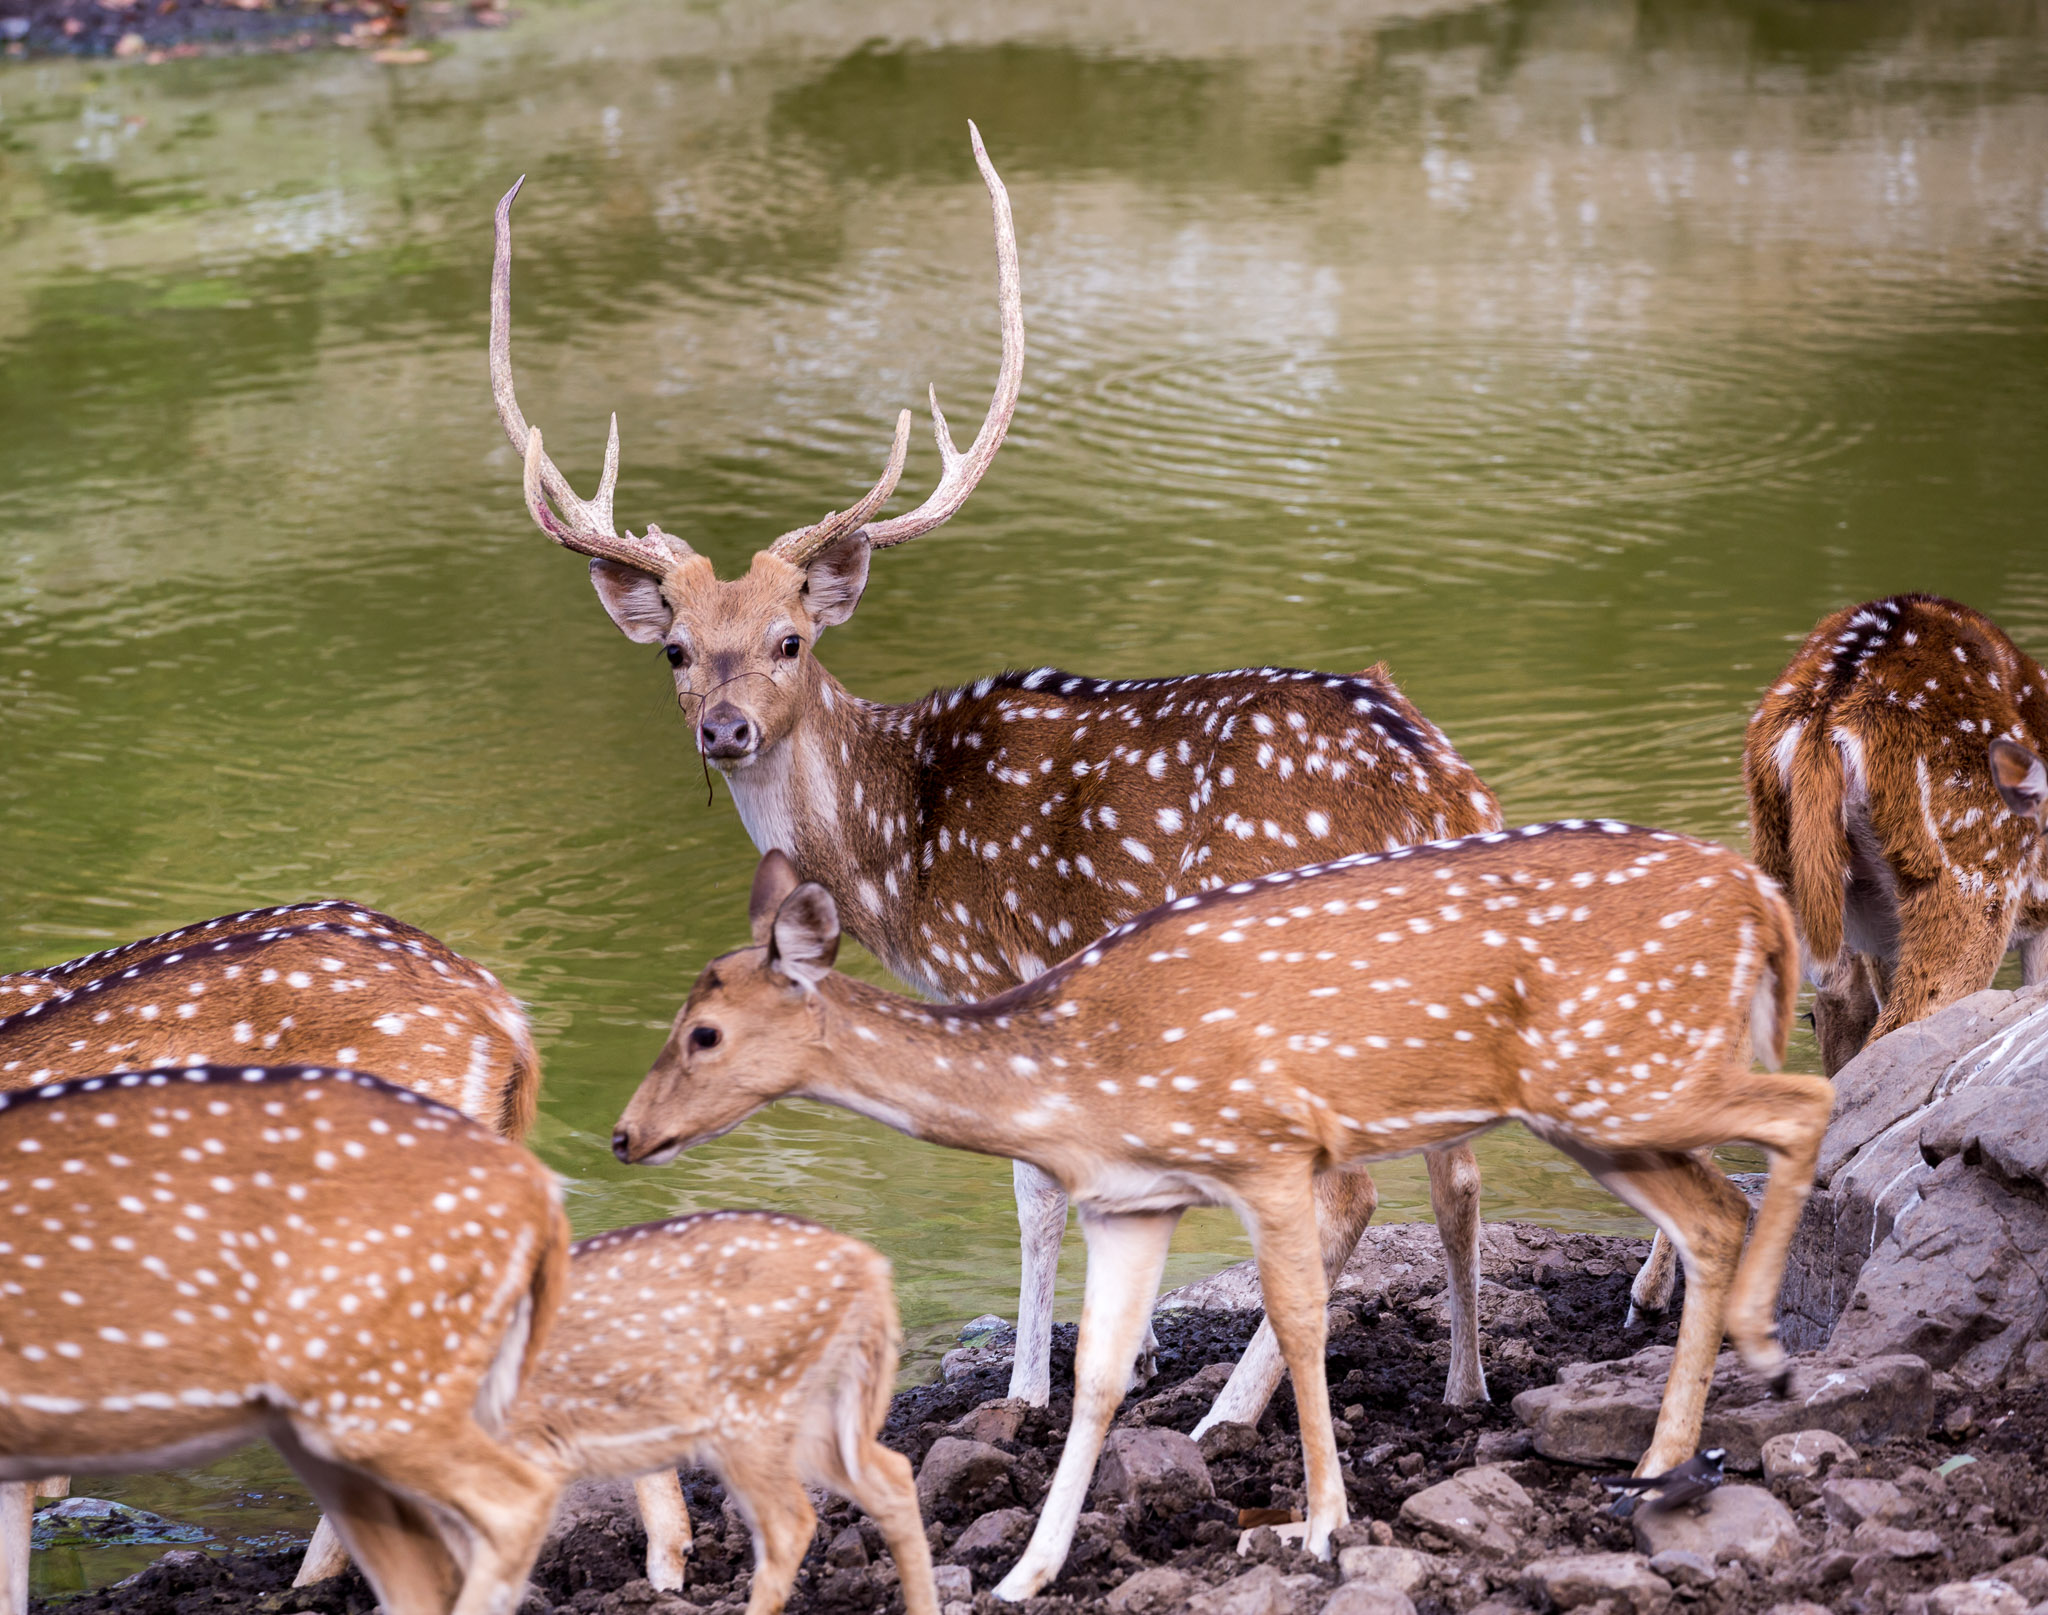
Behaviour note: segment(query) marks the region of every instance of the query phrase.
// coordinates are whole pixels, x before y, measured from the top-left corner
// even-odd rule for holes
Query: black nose
[[[615,1132],[612,1138],[612,1150],[616,1158],[625,1163],[631,1164],[631,1141],[628,1133],[622,1129]]]
[[[752,749],[753,733],[748,717],[731,704],[722,702],[708,709],[700,724],[700,743],[705,756],[714,759],[731,759],[747,756]]]

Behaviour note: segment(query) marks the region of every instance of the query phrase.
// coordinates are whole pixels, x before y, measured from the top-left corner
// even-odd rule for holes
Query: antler
[[[524,181],[523,175],[500,201],[495,214],[495,252],[491,291],[490,371],[497,412],[513,446],[525,459],[524,490],[529,513],[554,541],[576,552],[620,563],[660,578],[691,553],[688,545],[650,525],[643,538],[615,531],[612,504],[618,471],[619,443],[616,413],[612,417],[599,491],[591,501],[581,499],[545,453],[539,428],[529,428],[517,403],[510,361],[511,207]]]
[[[944,523],[960,509],[989,467],[1008,430],[1021,387],[1024,349],[1021,285],[1014,226],[1006,190],[988,158],[978,128],[969,121],[973,154],[991,197],[997,257],[1002,359],[996,388],[983,424],[965,454],[955,446],[933,386],[929,393],[935,438],[942,462],[942,477],[923,504],[907,514],[861,528],[871,548],[884,548],[914,539]],[[776,539],[772,551],[801,566],[849,531],[861,526],[893,489],[902,469],[910,412],[901,413],[889,463],[876,487],[857,505]]]

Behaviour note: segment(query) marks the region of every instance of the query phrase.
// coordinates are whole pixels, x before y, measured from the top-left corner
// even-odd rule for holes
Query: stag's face
[[[770,551],[758,552],[746,574],[730,581],[717,580],[709,560],[693,554],[660,578],[611,562],[593,562],[592,580],[609,614],[629,639],[660,645],[672,671],[679,704],[692,724],[700,751],[712,765],[728,773],[747,768],[787,738],[819,695],[819,670],[811,651],[820,632],[850,616],[866,580],[867,542],[857,536],[832,547],[802,569]]]

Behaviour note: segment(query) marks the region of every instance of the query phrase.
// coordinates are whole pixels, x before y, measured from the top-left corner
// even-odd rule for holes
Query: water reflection
[[[1272,661],[1355,668],[1383,658],[1522,818],[1609,813],[1741,841],[1740,743],[1747,706],[1815,617],[1848,599],[1906,586],[1953,592],[2047,647],[2048,31],[2039,4],[1377,6],[1072,4],[1020,37],[1007,7],[606,4],[550,8],[409,74],[342,59],[0,69],[0,966],[51,959],[239,905],[338,892],[396,911],[493,964],[535,1008],[548,1069],[540,1147],[571,1179],[579,1229],[724,1202],[809,1211],[889,1250],[922,1361],[962,1316],[1010,1307],[1014,1262],[1004,1166],[925,1149],[835,1112],[788,1105],[664,1172],[617,1168],[603,1141],[698,964],[741,939],[752,851],[723,798],[710,808],[661,666],[606,624],[577,566],[529,528],[483,380],[490,207],[521,171],[516,348],[522,398],[572,478],[593,481],[606,414],[621,413],[623,519],[677,530],[725,566],[867,485],[894,413],[932,381],[970,419],[994,377],[996,340],[984,200],[964,148],[971,113],[1012,185],[1032,345],[1015,434],[973,504],[943,532],[881,558],[858,616],[822,643],[835,674],[875,698],[1046,660],[1113,677]],[[1491,1213],[1625,1227],[1621,1210],[1546,1152],[1506,1135],[1485,1146]],[[1226,1216],[1189,1218],[1174,1273],[1189,1277],[1243,1250]],[[1420,1169],[1395,1162],[1382,1179],[1388,1215],[1425,1214]],[[920,434],[901,497],[919,499],[936,469]]]

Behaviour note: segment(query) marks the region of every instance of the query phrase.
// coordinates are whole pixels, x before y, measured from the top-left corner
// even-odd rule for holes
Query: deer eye
[[[716,1028],[708,1025],[700,1025],[693,1028],[689,1035],[689,1043],[692,1049],[707,1050],[716,1046],[720,1041],[720,1033]]]
[[[666,644],[664,648],[664,653],[670,666],[678,669],[686,663],[686,655],[680,646],[673,644]]]
[[[802,648],[801,638],[795,634],[790,634],[784,638],[781,644],[781,653],[785,658],[794,659],[800,655]]]

